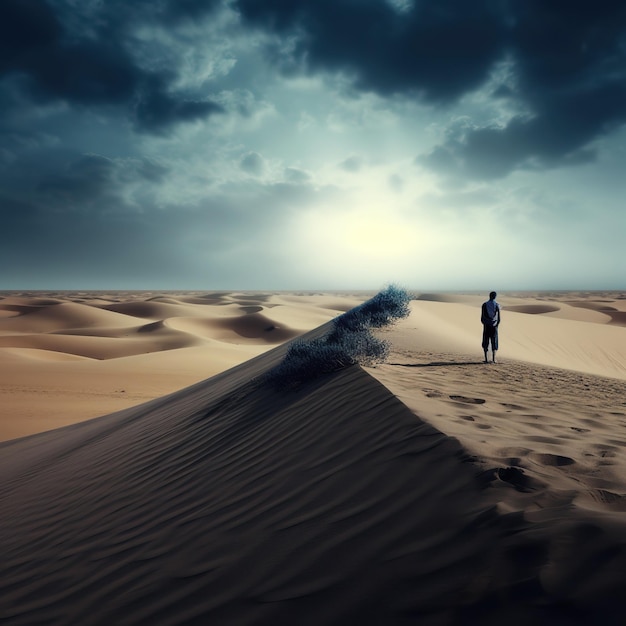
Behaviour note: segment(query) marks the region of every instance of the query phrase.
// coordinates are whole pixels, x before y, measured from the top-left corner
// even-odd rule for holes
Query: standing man
[[[497,295],[493,290],[489,295],[489,300],[482,304],[481,317],[481,321],[483,325],[483,334],[482,345],[484,352],[485,363],[488,363],[488,353],[489,343],[491,343],[492,351],[492,359],[495,364],[496,360],[496,353],[498,349],[498,329],[501,319],[501,308],[495,299]]]

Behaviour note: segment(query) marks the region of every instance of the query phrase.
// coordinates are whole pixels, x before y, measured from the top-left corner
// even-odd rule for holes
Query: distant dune
[[[451,624],[622,625],[626,589],[626,329],[596,316],[604,311],[567,302],[601,297],[597,294],[503,295],[500,364],[483,364],[480,343],[480,296],[430,296],[411,302],[411,316],[378,334],[393,344],[388,363],[364,369],[356,365],[285,390],[264,384],[262,375],[283,358],[292,335],[320,336],[341,304],[358,305],[363,295],[199,294],[143,295],[109,303],[103,294],[83,294],[79,304],[58,293],[31,306],[24,297],[5,296],[0,307],[27,307],[0,321],[3,395],[30,407],[33,426],[45,425],[54,401],[77,408],[82,387],[86,406],[141,389],[155,392],[152,400],[93,419],[0,444],[0,622],[8,624],[299,624]],[[101,360],[78,353],[93,340],[121,345]],[[171,317],[145,314],[152,304],[192,307]],[[200,375],[197,383],[164,393],[161,381]],[[602,294],[603,306],[626,311],[621,294]],[[34,314],[46,331],[29,330],[24,320]],[[30,388],[15,388],[21,372],[31,372]],[[2,415],[4,432],[11,433],[12,414]],[[99,380],[116,381],[120,386],[109,392]],[[211,360],[221,363],[223,371],[210,375]],[[189,346],[167,348],[186,336]],[[51,350],[44,346],[60,339],[67,342]],[[82,321],[79,329],[67,325],[66,320]],[[47,314],[43,307],[66,307]]]
[[[199,381],[247,360],[324,323],[362,301],[366,295],[241,293],[167,292],[163,294],[143,293],[66,293],[60,292],[44,296],[5,294],[0,299],[0,441],[46,430],[105,414],[161,396]]]

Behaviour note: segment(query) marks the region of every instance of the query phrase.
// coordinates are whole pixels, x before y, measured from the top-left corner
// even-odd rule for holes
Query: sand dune
[[[0,310],[10,315],[0,318],[0,440],[11,438],[101,415],[174,391],[233,366],[321,324],[360,303],[370,294],[269,293],[175,292],[50,293],[35,295],[7,295],[0,299]],[[504,294],[500,299],[504,306],[502,357],[606,376],[624,377],[623,331],[611,317],[626,311],[626,301],[617,294]],[[409,350],[480,354],[478,308],[485,295],[477,294],[420,294],[406,328],[411,330],[401,341]]]
[[[508,306],[507,311],[523,313],[530,314],[543,314],[548,313],[557,312],[561,310],[561,308],[557,306],[541,304],[530,304],[528,305]]]
[[[202,292],[133,293],[125,292],[100,293],[82,292],[38,295],[8,295],[0,300],[0,352],[0,440],[26,435],[101,415],[155,398],[199,381],[258,355],[274,346],[320,325],[361,301],[358,297],[330,295],[298,298],[289,294]]]
[[[167,301],[155,300],[147,300],[145,301],[138,301],[122,302],[100,305],[102,309],[140,318],[145,318],[157,320],[162,320],[171,317],[197,314],[197,308],[174,300]]]
[[[509,311],[530,314],[538,314],[565,319],[596,323],[624,325],[626,318],[626,301],[620,292],[591,293],[587,292],[574,293],[570,292],[538,293],[522,293],[500,295],[497,300]],[[478,307],[485,299],[485,294],[451,294],[423,293],[417,295],[417,301],[444,302]],[[579,296],[578,300],[572,297]]]
[[[608,317],[610,323],[618,325],[626,325],[626,300],[622,299],[608,299],[610,300],[574,301],[568,303],[574,308],[581,308],[587,310],[595,311]]]
[[[4,346],[62,352],[94,359],[110,359],[142,353],[146,353],[197,345],[198,341],[196,338],[164,328],[141,335],[137,333],[132,337],[128,336],[113,336],[115,341],[111,341],[112,335],[105,331],[103,336],[93,336],[84,334],[79,331],[61,334],[19,335],[8,337],[0,337],[0,348]]]
[[[20,315],[2,321],[0,330],[3,334],[13,332],[44,333],[57,330],[90,327],[123,327],[128,325],[129,321],[128,317],[114,312],[103,311],[87,305],[70,302],[64,302],[37,306],[29,311],[23,310]]]
[[[502,338],[500,356],[506,358],[604,376],[626,379],[626,334],[621,327],[604,323],[598,323],[593,311],[586,310],[589,314],[585,321],[570,318],[566,315],[554,318],[554,312],[536,313],[536,309],[526,310],[528,304],[514,305],[515,299],[499,298],[503,305],[503,318],[500,334]],[[412,351],[426,350],[456,352],[467,355],[481,355],[480,304],[476,305],[428,300],[418,300],[413,303],[411,317],[400,324],[396,330],[400,332],[397,342]]]
[[[1,348],[2,359],[6,363],[12,363],[18,366],[23,363],[24,359],[28,359],[40,361],[81,361],[90,360],[89,357],[86,357],[64,352],[56,352],[52,350],[47,350],[23,348]]]
[[[581,347],[546,345],[558,323],[575,336],[582,321],[549,318],[547,313],[505,313],[501,365],[483,365],[476,357],[476,309],[463,302],[414,301],[411,317],[380,335],[394,341],[390,363],[367,370],[354,366],[285,391],[264,385],[260,376],[285,355],[284,344],[192,386],[132,408],[67,427],[0,444],[0,619],[7,624],[409,624],[623,624],[626,561],[626,408],[623,395],[624,377],[603,377],[518,360],[520,333],[529,332],[537,341],[536,353],[559,362]],[[586,325],[609,332],[594,338],[615,343],[621,328],[590,322]],[[108,369],[150,355],[101,362]],[[204,347],[171,351],[179,356]],[[606,371],[620,372],[614,362]]]
[[[261,360],[146,406],[2,446],[0,460],[2,510],[0,610],[7,624],[28,623],[154,624],[193,623],[250,624],[390,623],[416,610],[434,615],[462,611],[467,597],[481,592],[458,571],[456,553],[462,550],[467,568],[479,570],[490,547],[488,526],[494,515],[476,505],[477,490],[470,469],[460,464],[461,451],[454,442],[418,421],[401,403],[357,367],[286,396],[274,390],[250,386],[251,376],[263,370]],[[420,479],[427,474],[437,478],[437,487]]]
[[[59,304],[65,301],[59,298],[53,297],[26,295],[7,295],[0,297],[0,307],[11,306],[38,307]]]
[[[293,329],[286,325],[278,325],[269,317],[260,313],[254,309],[241,316],[208,320],[204,318],[176,318],[168,320],[167,324],[172,328],[205,336],[229,343],[235,343],[248,342],[258,344],[276,344],[281,343],[302,333],[302,330]]]

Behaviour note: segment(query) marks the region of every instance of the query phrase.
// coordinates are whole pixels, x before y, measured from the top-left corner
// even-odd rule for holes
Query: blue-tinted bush
[[[296,385],[305,380],[338,370],[356,363],[353,357],[346,352],[341,344],[328,343],[322,338],[307,342],[299,340],[294,341],[282,361],[265,375],[265,379],[272,383],[279,385],[291,386]]]
[[[336,329],[343,329],[355,331],[367,328],[380,328],[409,315],[410,311],[409,305],[410,297],[406,291],[394,285],[390,285],[369,300],[338,317],[333,322]]]
[[[336,329],[326,337],[326,345],[336,346],[340,347],[348,355],[352,358],[353,362],[366,365],[384,361],[388,355],[390,345],[385,341],[377,338],[371,333],[369,329],[365,328],[357,331],[337,331]]]
[[[281,386],[294,386],[308,379],[332,372],[354,364],[370,365],[385,361],[389,352],[389,343],[374,337],[370,329],[383,327],[397,320],[408,316],[410,312],[409,304],[410,298],[406,291],[392,285],[369,300],[333,320],[333,328],[323,337],[309,341],[297,340],[291,344],[283,360],[265,375],[265,379],[274,384]]]

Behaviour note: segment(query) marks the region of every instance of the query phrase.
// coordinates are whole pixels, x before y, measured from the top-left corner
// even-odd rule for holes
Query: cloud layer
[[[238,4],[245,22],[273,31],[282,38],[293,36],[295,44],[276,61],[285,68],[304,67],[309,71],[343,72],[352,79],[355,89],[374,91],[383,96],[401,95],[440,105],[450,105],[486,84],[499,63],[507,62],[508,72],[501,76],[501,83],[491,85],[493,99],[522,111],[506,120],[467,127],[451,136],[421,161],[444,173],[452,172],[478,178],[500,177],[519,167],[548,166],[592,158],[589,143],[626,122],[626,5],[618,0],[597,2],[546,0],[511,2],[444,0],[437,2],[416,2],[408,10],[398,11],[391,3],[371,0],[358,4],[345,0],[299,0],[294,2],[241,0]]]
[[[547,0],[258,0],[2,0],[0,14],[0,263],[12,269],[0,288],[27,284],[110,282],[178,284],[193,288],[204,277],[199,265],[215,267],[211,284],[279,287],[320,275],[347,249],[366,258],[370,239],[428,229],[440,246],[454,240],[461,221],[467,237],[460,249],[472,251],[470,240],[496,214],[506,237],[508,228],[536,243],[543,237],[536,224],[550,225],[547,241],[559,232],[575,233],[574,218],[580,229],[618,230],[623,224],[618,216],[620,141],[626,121],[626,5],[616,0],[577,1]],[[394,263],[412,263],[437,247],[416,236],[406,240],[416,257],[396,256],[398,246],[386,241],[371,258],[393,278]],[[603,185],[589,194],[601,199],[602,212],[591,221],[582,203],[587,189],[602,178]],[[341,280],[367,279],[363,261],[345,267]],[[326,258],[306,253],[306,242],[326,241]],[[473,272],[484,273],[488,265],[477,259]],[[588,238],[594,252],[602,247]],[[113,247],[117,254],[101,261]]]

